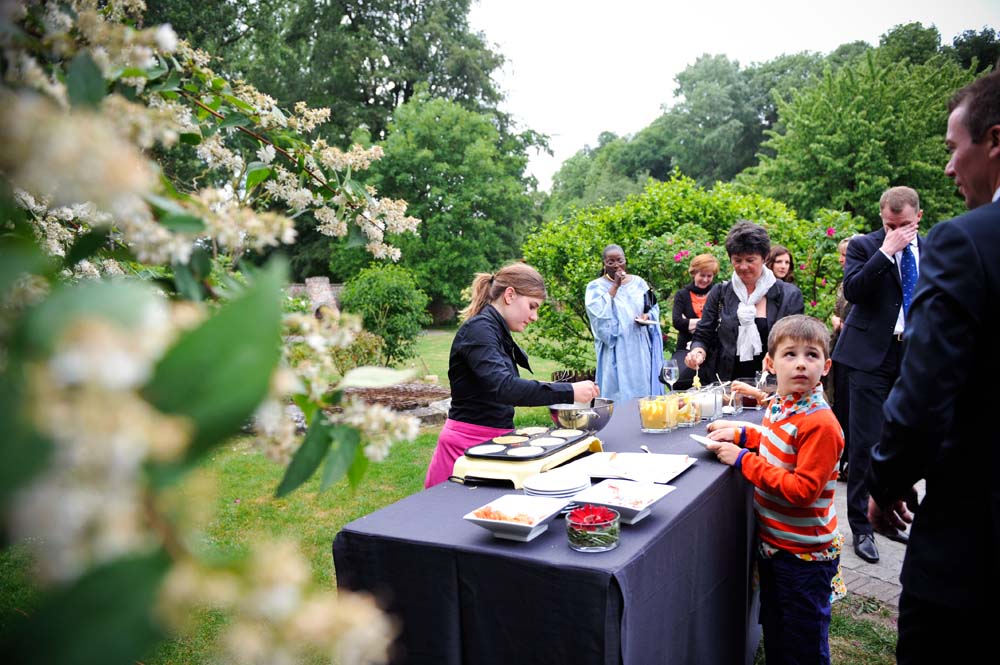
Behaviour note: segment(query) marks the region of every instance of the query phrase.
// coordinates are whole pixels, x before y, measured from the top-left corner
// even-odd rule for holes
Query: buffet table
[[[638,452],[644,443],[655,453],[689,454],[699,461],[670,483],[678,488],[653,506],[651,514],[635,525],[622,525],[620,547],[605,553],[579,553],[568,548],[563,517],[557,517],[545,532],[529,543],[505,541],[462,519],[464,514],[513,489],[498,487],[470,487],[447,482],[409,497],[346,525],[333,541],[333,553],[339,588],[372,591],[401,624],[401,634],[394,647],[394,663],[552,664],[751,663],[759,637],[750,566],[754,527],[751,486],[687,435],[704,432],[703,425],[662,434],[641,434],[636,403],[618,404],[609,425],[598,434],[607,451]],[[738,417],[759,422],[764,412],[749,411]]]

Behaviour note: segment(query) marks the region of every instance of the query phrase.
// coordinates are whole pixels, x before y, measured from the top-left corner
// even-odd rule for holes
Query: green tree
[[[917,66],[907,61],[887,63],[873,51],[862,61],[825,76],[822,84],[802,90],[790,100],[778,102],[782,131],[771,131],[763,148],[774,156],[764,154],[759,165],[742,174],[739,180],[746,187],[789,204],[803,216],[812,217],[823,207],[864,217],[871,229],[879,225],[877,202],[883,190],[894,185],[909,185],[920,193],[926,226],[959,213],[963,207],[943,169],[947,156],[943,142],[946,118],[946,104],[953,91],[972,80],[973,72],[961,69],[951,57],[938,55]]]
[[[996,68],[1000,62],[1000,38],[994,29],[985,26],[978,33],[973,30],[967,30],[956,36],[952,43],[952,49],[955,57],[963,68],[968,69],[976,62],[976,72],[981,73]]]
[[[730,60],[724,55],[709,55],[705,54],[676,77],[678,86],[673,94],[681,100],[667,111],[666,129],[671,138],[669,148],[675,166],[705,186],[718,181],[727,181],[753,162],[757,144],[753,139],[760,131],[753,131],[762,123],[756,111],[747,101],[750,97],[747,81],[737,62]]]
[[[878,49],[879,56],[886,62],[899,62],[905,60],[914,65],[921,65],[940,53],[941,43],[940,33],[934,25],[925,28],[919,21],[895,26],[881,36]]]
[[[481,35],[470,31],[467,18],[471,0],[333,0],[324,3],[307,0],[263,0],[249,4],[228,0],[207,3],[189,0],[165,0],[152,4],[148,20],[170,23],[196,47],[209,48],[222,59],[225,71],[241,76],[254,85],[265,86],[281,105],[303,100],[315,107],[332,108],[331,127],[325,137],[333,144],[343,143],[358,125],[367,126],[375,138],[383,138],[393,112],[414,95],[418,84],[425,83],[431,95],[447,98],[475,111],[495,107],[501,96],[491,78],[504,59],[486,46]]]
[[[531,182],[523,175],[527,164],[526,149],[538,140],[531,131],[509,137],[499,132],[494,117],[470,111],[454,102],[420,93],[397,110],[383,146],[386,157],[373,169],[376,185],[383,194],[409,200],[409,212],[422,220],[418,235],[398,238],[404,256],[402,264],[413,271],[421,288],[436,302],[455,305],[461,302],[461,290],[469,285],[476,271],[493,270],[505,261],[517,257],[524,233],[535,216],[534,200],[526,193]]]
[[[647,176],[646,172],[630,173],[630,162],[633,155],[632,144],[627,138],[619,137],[610,132],[603,132],[598,138],[598,147],[593,149],[587,146],[565,162],[553,177],[552,193],[546,202],[545,216],[551,218],[569,213],[573,209],[598,204],[610,204],[642,191]]]

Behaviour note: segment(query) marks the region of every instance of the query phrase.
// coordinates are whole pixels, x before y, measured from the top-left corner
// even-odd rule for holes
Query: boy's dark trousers
[[[840,559],[828,561],[804,561],[786,552],[780,552],[771,559],[758,557],[761,602],[760,617],[767,665],[785,665],[830,664],[829,631],[831,611],[831,583]]]

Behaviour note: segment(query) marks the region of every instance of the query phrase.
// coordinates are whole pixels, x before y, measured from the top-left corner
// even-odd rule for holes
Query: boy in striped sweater
[[[756,488],[754,502],[760,540],[758,555],[761,595],[760,621],[763,631],[765,654],[768,665],[787,663],[829,663],[830,588],[838,566],[840,552],[834,499],[838,462],[845,443],[841,427],[824,398],[820,380],[830,369],[829,334],[825,325],[814,317],[795,315],[780,319],[770,331],[764,368],[778,377],[776,397],[768,407],[761,427],[727,427],[719,421],[708,436],[717,442],[707,446],[722,462],[734,466]]]

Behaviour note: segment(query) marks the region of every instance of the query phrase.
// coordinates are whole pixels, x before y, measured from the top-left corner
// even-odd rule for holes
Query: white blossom
[[[260,148],[257,152],[258,159],[265,164],[270,164],[275,159],[276,153],[274,147],[269,144]]]
[[[178,37],[170,24],[162,24],[155,29],[155,41],[157,46],[162,53],[173,53],[178,48]]]

